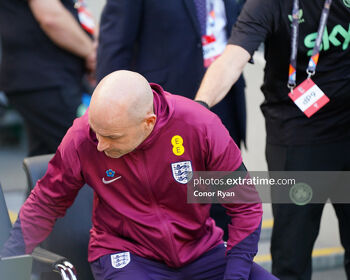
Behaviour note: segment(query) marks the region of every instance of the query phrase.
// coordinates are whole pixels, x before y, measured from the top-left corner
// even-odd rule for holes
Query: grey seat
[[[89,280],[93,280],[93,276],[91,272],[90,266],[87,260],[87,254],[89,238],[89,234],[92,224],[91,220],[93,203],[93,190],[86,184],[80,191],[73,205],[67,210],[66,215],[62,218],[58,219],[51,234],[49,236],[40,246],[59,255],[63,255],[69,259],[74,265],[77,271],[77,274],[80,279]],[[50,160],[53,156],[53,154],[45,155],[25,158],[23,162],[24,169],[27,175],[28,187],[29,191],[33,189],[37,181],[45,175]]]
[[[51,275],[52,279],[77,279],[75,273],[75,269],[73,266],[66,258],[48,251],[41,248],[36,248],[30,257],[34,259],[34,263],[32,273],[34,275],[39,275],[40,277],[43,275]],[[12,226],[2,188],[0,183],[0,252],[3,246],[9,237]],[[12,269],[16,269],[16,266],[28,257],[24,256],[6,258],[2,259],[7,262],[8,267],[4,268],[10,268],[5,271],[0,271],[0,276],[9,279],[14,279],[15,275],[2,275],[11,272],[10,266],[12,265]],[[19,266],[15,272],[22,270]],[[26,262],[22,264],[30,265],[31,261],[30,263]]]
[[[10,218],[8,212],[7,206],[5,201],[4,196],[1,185],[0,186],[0,232],[0,248],[2,248],[4,243],[8,239],[12,225],[11,224]]]

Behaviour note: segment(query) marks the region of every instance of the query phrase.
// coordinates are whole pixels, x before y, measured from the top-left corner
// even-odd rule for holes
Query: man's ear
[[[154,113],[150,113],[150,115],[149,113],[145,119],[145,123],[148,128],[153,128],[156,122],[157,117],[156,116]]]

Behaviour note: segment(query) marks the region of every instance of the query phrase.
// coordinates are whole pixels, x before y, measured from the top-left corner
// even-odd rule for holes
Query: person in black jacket
[[[61,0],[0,0],[0,32],[2,52],[2,59],[0,67],[0,89],[6,93],[10,104],[22,115],[27,130],[29,141],[29,156],[51,153],[55,152],[64,135],[76,116],[76,112],[81,100],[83,75],[87,72],[94,73],[96,58],[96,46],[93,41],[93,22],[87,17],[79,23],[78,11],[87,15],[83,1]]]
[[[221,57],[216,60],[208,70],[196,97],[212,106],[221,100],[241,73],[244,67],[261,43],[265,42],[265,56],[266,62],[264,82],[261,88],[266,99],[260,107],[265,117],[267,137],[266,154],[269,171],[350,171],[350,59],[349,44],[350,2],[343,0],[325,1],[311,0],[304,1],[292,0],[247,0],[232,32],[229,43]],[[282,193],[272,189],[274,224],[271,242],[272,272],[282,280],[304,280],[311,279],[312,269],[311,253],[318,233],[325,200],[319,199],[307,205],[281,204]],[[324,193],[322,184],[314,184],[308,189],[300,189],[301,197],[305,196],[305,202],[312,198],[310,194],[314,193],[314,198],[326,196],[331,197],[338,220],[341,242],[345,250],[345,272],[350,280],[350,203],[342,198],[333,201],[334,195],[341,186],[337,180],[330,183],[321,182],[332,191]],[[342,197],[348,197],[346,192]]]

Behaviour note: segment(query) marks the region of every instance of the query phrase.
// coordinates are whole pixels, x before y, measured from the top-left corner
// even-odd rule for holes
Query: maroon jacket
[[[104,255],[119,251],[129,251],[139,256],[162,261],[172,267],[178,267],[193,261],[201,255],[222,242],[222,230],[218,228],[209,216],[210,204],[188,204],[186,180],[181,174],[181,167],[185,170],[191,166],[193,171],[234,171],[242,164],[241,153],[217,116],[202,106],[186,98],[164,92],[160,86],[152,84],[154,95],[154,106],[157,122],[150,136],[132,152],[118,159],[109,158],[102,152],[96,151],[97,139],[88,124],[88,113],[76,120],[67,133],[49,165],[47,173],[38,183],[21,210],[19,216],[26,252],[30,252],[42,241],[46,238],[53,226],[56,218],[63,216],[66,210],[73,202],[80,188],[86,183],[94,189],[93,223],[89,247],[89,261],[93,261]],[[262,214],[261,204],[231,204],[225,206],[232,220],[229,231],[228,250],[243,240],[250,240],[250,245],[243,248],[251,254],[255,249],[259,237],[247,238],[259,228]],[[177,142],[172,138],[177,135],[182,137],[183,143]],[[177,150],[173,145],[184,147]]]

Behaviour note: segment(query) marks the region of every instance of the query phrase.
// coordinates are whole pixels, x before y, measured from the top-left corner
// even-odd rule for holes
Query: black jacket
[[[150,82],[154,82],[163,86],[166,91],[193,99],[205,72],[202,49],[200,29],[193,0],[108,0],[104,8],[101,19],[98,58],[97,75],[99,80],[108,74],[116,70],[127,69],[139,72]],[[237,143],[245,139],[245,115],[244,80],[240,79],[233,89],[234,93],[228,95],[223,102],[214,107],[213,111],[219,115]],[[241,8],[241,4],[237,4],[237,0],[223,0],[226,8],[227,24],[227,36],[229,37],[232,26],[236,19]]]

